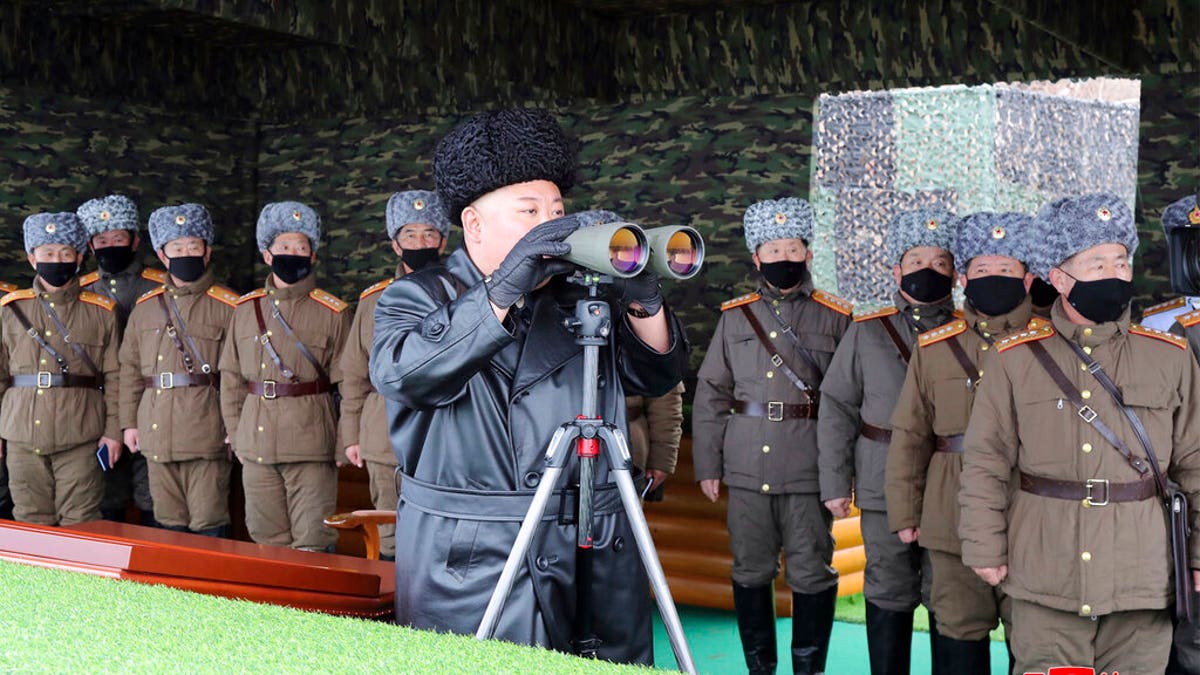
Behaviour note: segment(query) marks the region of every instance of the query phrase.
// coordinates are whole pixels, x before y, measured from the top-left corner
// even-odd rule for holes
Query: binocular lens
[[[681,230],[674,233],[669,239],[666,246],[667,258],[667,263],[670,269],[677,274],[686,276],[692,274],[700,262],[699,246],[691,232],[685,230]]]
[[[614,269],[623,273],[633,273],[639,271],[640,267],[644,266],[646,255],[642,244],[642,240],[632,228],[624,227],[614,231],[609,242],[609,255],[611,264]]]

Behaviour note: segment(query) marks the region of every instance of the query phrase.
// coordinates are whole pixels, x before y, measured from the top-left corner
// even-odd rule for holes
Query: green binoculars
[[[662,278],[687,279],[696,275],[701,268],[704,256],[704,244],[700,235],[695,229],[685,226],[669,226],[645,229],[634,223],[616,222],[579,229],[564,240],[571,245],[571,251],[564,259],[597,272],[615,277],[626,278],[636,276],[649,265]]]

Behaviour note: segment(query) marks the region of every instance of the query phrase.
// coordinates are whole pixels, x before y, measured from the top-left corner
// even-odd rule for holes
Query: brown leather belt
[[[963,442],[964,436],[960,434],[946,437],[940,436],[935,437],[935,448],[937,452],[964,453]]]
[[[209,373],[200,373],[196,374],[163,372],[154,377],[143,377],[143,384],[148,389],[169,389],[202,386],[217,386],[217,381],[215,376]]]
[[[879,442],[890,443],[892,435],[891,429],[886,429],[868,424],[862,423],[860,430],[860,434],[867,439]]]
[[[93,376],[52,374],[46,371],[42,371],[35,374],[12,375],[10,383],[14,387],[28,387],[41,389],[56,388],[87,388],[98,389],[102,387],[103,381]]]
[[[776,401],[765,403],[736,400],[732,407],[733,413],[754,417],[766,417],[769,421],[778,422],[787,419],[817,419],[818,408],[817,404],[788,404]]]
[[[629,406],[627,409],[627,423],[631,423],[634,422],[642,417],[643,413],[642,407],[638,406]]]
[[[1022,491],[1042,496],[1067,500],[1084,501],[1089,506],[1102,506],[1111,503],[1140,501],[1152,498],[1156,495],[1156,485],[1152,477],[1134,482],[1114,483],[1104,479],[1090,479],[1086,481],[1069,481],[1048,478],[1020,472],[1020,487]]]
[[[299,383],[282,383],[270,380],[261,382],[253,381],[248,382],[250,393],[268,400],[286,397],[293,397],[318,394],[330,391],[331,386],[328,381],[323,379]]]

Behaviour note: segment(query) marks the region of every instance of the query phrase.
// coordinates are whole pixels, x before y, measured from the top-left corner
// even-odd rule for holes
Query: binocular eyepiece
[[[668,226],[646,229],[634,223],[615,222],[578,229],[564,241],[571,245],[571,252],[564,259],[597,272],[619,278],[629,278],[641,273],[649,264],[662,278],[687,279],[696,275],[702,266],[704,255],[704,244],[700,235],[695,229],[685,226]]]

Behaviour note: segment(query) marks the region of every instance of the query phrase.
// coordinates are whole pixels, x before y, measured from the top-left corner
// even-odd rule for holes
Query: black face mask
[[[774,262],[760,262],[760,270],[766,281],[774,287],[781,290],[790,289],[800,284],[803,279],[806,266],[804,262],[798,262],[785,260]]]
[[[437,247],[432,248],[412,249],[402,249],[402,261],[407,267],[413,271],[419,270],[436,263],[439,258],[439,252]]]
[[[77,273],[78,267],[75,262],[36,262],[36,269],[37,275],[48,285],[54,287],[61,287],[66,285]]]
[[[136,251],[132,246],[109,246],[95,249],[97,263],[100,269],[110,274],[117,274],[128,268],[133,261]]]
[[[1096,323],[1105,323],[1119,319],[1131,302],[1133,291],[1133,283],[1115,277],[1090,281],[1081,281],[1077,279],[1066,299],[1085,318]]]
[[[1027,294],[1023,279],[1019,278],[996,275],[992,275],[969,280],[964,292],[966,297],[977,311],[988,316],[999,316],[1007,314],[1016,308],[1023,301]]]
[[[203,254],[200,256],[181,256],[168,259],[168,270],[171,275],[186,283],[194,282],[204,274],[206,267]]]
[[[312,269],[312,260],[310,256],[276,254],[272,256],[271,268],[273,273],[283,282],[287,284],[294,284],[308,276]]]
[[[900,282],[901,290],[920,303],[931,303],[945,298],[950,295],[952,287],[952,278],[931,268],[923,268],[903,275]]]
[[[1030,293],[1032,304],[1036,307],[1046,307],[1052,304],[1060,294],[1054,286],[1038,277],[1035,278],[1030,289]]]

